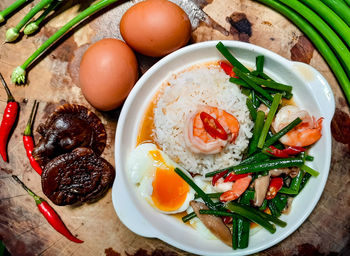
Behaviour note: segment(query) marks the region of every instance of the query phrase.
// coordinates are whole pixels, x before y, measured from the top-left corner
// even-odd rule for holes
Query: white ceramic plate
[[[133,185],[126,174],[126,163],[129,154],[135,147],[140,123],[147,107],[153,96],[170,74],[180,71],[194,64],[208,61],[224,59],[215,46],[219,41],[208,41],[187,46],[165,57],[158,62],[141,77],[127,98],[119,118],[116,134],[115,145],[116,176],[112,190],[112,198],[115,209],[120,219],[130,230],[142,236],[158,238],[171,245],[192,253],[203,255],[229,256],[252,254],[270,247],[284,239],[292,233],[305,221],[316,205],[323,191],[328,175],[331,156],[331,140],[330,123],[335,109],[334,98],[330,86],[320,73],[310,66],[299,62],[292,62],[270,51],[254,45],[235,41],[222,41],[239,60],[249,67],[255,67],[255,57],[259,55],[265,55],[264,71],[273,78],[280,82],[293,85],[294,100],[296,104],[306,109],[316,117],[324,117],[322,138],[311,148],[310,153],[315,157],[315,161],[307,163],[321,174],[316,178],[312,178],[301,193],[294,201],[289,215],[284,215],[280,218],[289,224],[284,228],[277,227],[277,231],[273,235],[265,230],[261,230],[250,237],[249,247],[241,250],[233,250],[218,240],[207,240],[196,231],[176,218],[160,213],[139,197]]]

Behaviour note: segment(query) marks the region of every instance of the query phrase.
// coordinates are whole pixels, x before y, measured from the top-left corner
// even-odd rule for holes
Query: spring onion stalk
[[[289,187],[290,188],[282,187],[279,191],[279,193],[293,195],[297,195],[299,192],[301,183],[304,175],[304,171],[302,170],[300,170],[297,176],[293,178]]]
[[[18,0],[16,1],[4,10],[0,12],[0,23],[1,23],[5,21],[7,16],[11,14],[24,4],[29,2],[33,0]]]
[[[260,95],[256,95],[256,97],[259,101],[260,102],[262,103],[270,109],[271,107],[271,102],[269,100],[263,99],[265,98],[258,96]],[[260,104],[259,105],[260,107]]]
[[[25,16],[16,26],[11,28],[7,30],[6,35],[6,42],[12,42],[16,40],[18,38],[20,30],[29,22],[29,20],[33,18],[37,13],[43,9],[53,1],[54,0],[42,0],[32,8]]]
[[[290,167],[299,167],[304,164],[304,163],[303,159],[299,158],[282,158],[284,159],[279,159],[267,160],[263,162],[255,162],[247,164],[240,164],[235,166],[231,166],[226,168],[211,172],[206,174],[205,177],[211,177],[218,173],[220,173],[227,170],[230,172],[234,172],[236,174],[255,173],[259,172],[268,171],[274,169]]]
[[[197,217],[195,212],[192,212],[186,215],[187,216],[182,217],[182,221],[185,223],[194,218]]]
[[[348,76],[350,76],[350,52],[346,46],[343,42],[333,30],[333,29],[328,26],[322,19],[305,5],[296,0],[277,0],[283,3],[293,9],[309,21],[321,34],[329,44],[336,54],[343,65],[344,69]]]
[[[243,160],[240,164],[247,164],[259,162],[264,162],[264,161],[269,159],[271,157],[261,152],[258,153],[257,153]]]
[[[310,174],[315,177],[317,177],[319,174],[320,173],[310,167],[305,165],[306,164],[303,165],[299,168],[302,168],[300,169]]]
[[[219,51],[232,65],[232,66],[237,68],[243,72],[245,73],[249,73],[250,71],[230,53],[228,49],[224,46],[222,42],[219,42],[216,46],[216,47]]]
[[[264,60],[264,56],[262,55],[258,56],[256,58],[256,71],[260,73],[261,72],[263,72]]]
[[[228,80],[232,83],[234,83],[241,86],[245,88],[251,88],[245,81],[239,78],[236,78],[232,77]]]
[[[350,47],[350,27],[334,12],[328,7],[324,4],[318,0],[300,0],[300,2],[302,2],[307,5],[312,9],[330,25],[332,26],[332,27],[344,41],[346,43],[347,43],[348,47]],[[348,14],[350,17],[350,12]]]
[[[217,192],[219,193],[207,193],[207,195],[209,198],[213,198],[217,199],[221,196],[222,192]],[[201,197],[197,194],[195,194],[194,199],[197,199]]]
[[[258,144],[258,148],[263,148],[266,138],[267,135],[274,117],[276,113],[282,98],[282,95],[280,94],[275,94],[271,107],[267,116],[266,119],[263,129],[260,136]]]
[[[350,11],[350,7],[340,0],[320,0],[325,4],[331,9],[340,17],[342,18],[345,23],[349,26],[350,26],[350,14],[349,16]]]
[[[264,147],[268,147],[272,145],[277,141],[283,136],[295,127],[303,121],[298,117],[285,127],[278,132],[279,133],[274,134],[271,138],[267,139],[264,145]]]
[[[260,85],[263,85],[268,88],[282,91],[291,92],[292,90],[292,86],[279,83],[273,81],[259,78],[249,75],[248,76],[249,78],[256,83]]]
[[[27,24],[23,31],[25,35],[29,35],[32,34],[37,31],[40,25],[43,21],[50,13],[50,12],[58,7],[62,2],[62,0],[53,0],[55,1],[51,2],[49,6],[36,20],[31,22]]]
[[[333,52],[324,40],[312,26],[303,18],[295,12],[287,7],[273,0],[254,0],[269,6],[288,18],[289,19],[304,32],[316,47],[322,56],[323,56],[335,75],[339,82],[349,103],[350,103],[350,82],[344,70],[338,61],[336,57]],[[349,19],[348,25],[350,26],[350,15],[346,14]],[[325,4],[326,0],[322,0]],[[332,0],[327,0],[328,1]]]
[[[255,107],[251,99],[247,98],[246,103],[247,106],[251,116],[254,122],[256,120],[257,116],[257,112]]]
[[[346,4],[350,7],[350,0],[344,0]]]
[[[97,3],[92,5],[80,13],[66,24],[53,35],[36,50],[22,65],[15,68],[12,74],[12,82],[16,84],[21,84],[26,82],[26,70],[28,66],[48,48],[69,30],[78,23],[94,13],[109,5],[118,1],[119,0],[102,0]]]
[[[253,135],[248,147],[248,155],[252,155],[257,149],[257,146],[258,142],[262,129],[264,125],[265,113],[262,111],[258,111],[257,113],[257,117],[254,126],[253,131]]]
[[[231,229],[232,235],[232,249],[235,250],[238,248],[238,216],[236,214],[232,214],[232,231]]]
[[[254,82],[243,72],[239,69],[240,68],[235,67],[233,69],[236,75],[243,80],[254,90],[260,94],[267,99],[271,101],[273,100],[272,96],[269,94],[261,87]]]

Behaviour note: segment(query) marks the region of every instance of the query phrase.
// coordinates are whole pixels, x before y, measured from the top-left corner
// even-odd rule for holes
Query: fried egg
[[[162,213],[171,214],[185,211],[189,207],[189,203],[194,197],[194,192],[192,188],[174,171],[175,167],[179,167],[176,163],[169,158],[165,153],[158,149],[156,145],[151,143],[145,143],[136,147],[129,155],[127,163],[127,168],[128,174],[131,180],[136,186],[139,193],[149,204]],[[190,178],[191,177],[189,173],[186,172]]]

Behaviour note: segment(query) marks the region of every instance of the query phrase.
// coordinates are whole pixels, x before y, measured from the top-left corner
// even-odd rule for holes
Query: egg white
[[[173,211],[164,211],[157,208],[153,202],[151,197],[153,190],[152,182],[154,181],[156,171],[160,164],[152,158],[149,152],[154,150],[158,150],[162,156],[165,162],[169,166],[176,167],[180,167],[165,154],[165,153],[158,149],[156,145],[152,143],[145,143],[136,147],[130,154],[127,161],[127,171],[131,181],[135,185],[138,192],[148,203],[158,211],[167,214],[172,214],[181,212],[185,211],[189,206],[190,201],[194,199],[194,191],[190,186],[190,189],[183,204],[177,209]],[[185,171],[181,168],[188,176],[191,177],[189,173]]]

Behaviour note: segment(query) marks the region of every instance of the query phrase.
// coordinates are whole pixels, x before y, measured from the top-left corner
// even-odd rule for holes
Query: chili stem
[[[274,96],[272,104],[263,127],[259,140],[258,144],[258,148],[263,148],[266,138],[267,135],[274,117],[277,110],[281,101],[282,95],[278,93]]]
[[[12,175],[13,179],[22,186],[25,191],[26,189],[26,191],[29,195],[33,197],[37,205],[43,202],[43,199],[42,199],[38,196],[23,183],[16,175]]]
[[[109,5],[118,1],[119,0],[102,0],[97,3],[89,7],[80,13],[61,28],[45,42],[20,66],[15,69],[12,74],[12,82],[18,84],[25,83],[26,79],[26,70],[29,65],[49,47],[68,31],[70,29],[78,23],[94,13]]]
[[[24,136],[32,136],[32,128],[33,118],[34,120],[33,116],[35,115],[37,108],[37,101],[35,100],[31,111],[29,119],[28,119],[26,127],[24,132]]]
[[[0,79],[3,86],[6,92],[7,96],[7,103],[12,102],[16,101],[15,100],[11,92],[8,87],[6,82],[3,77],[1,73],[0,74]]]

